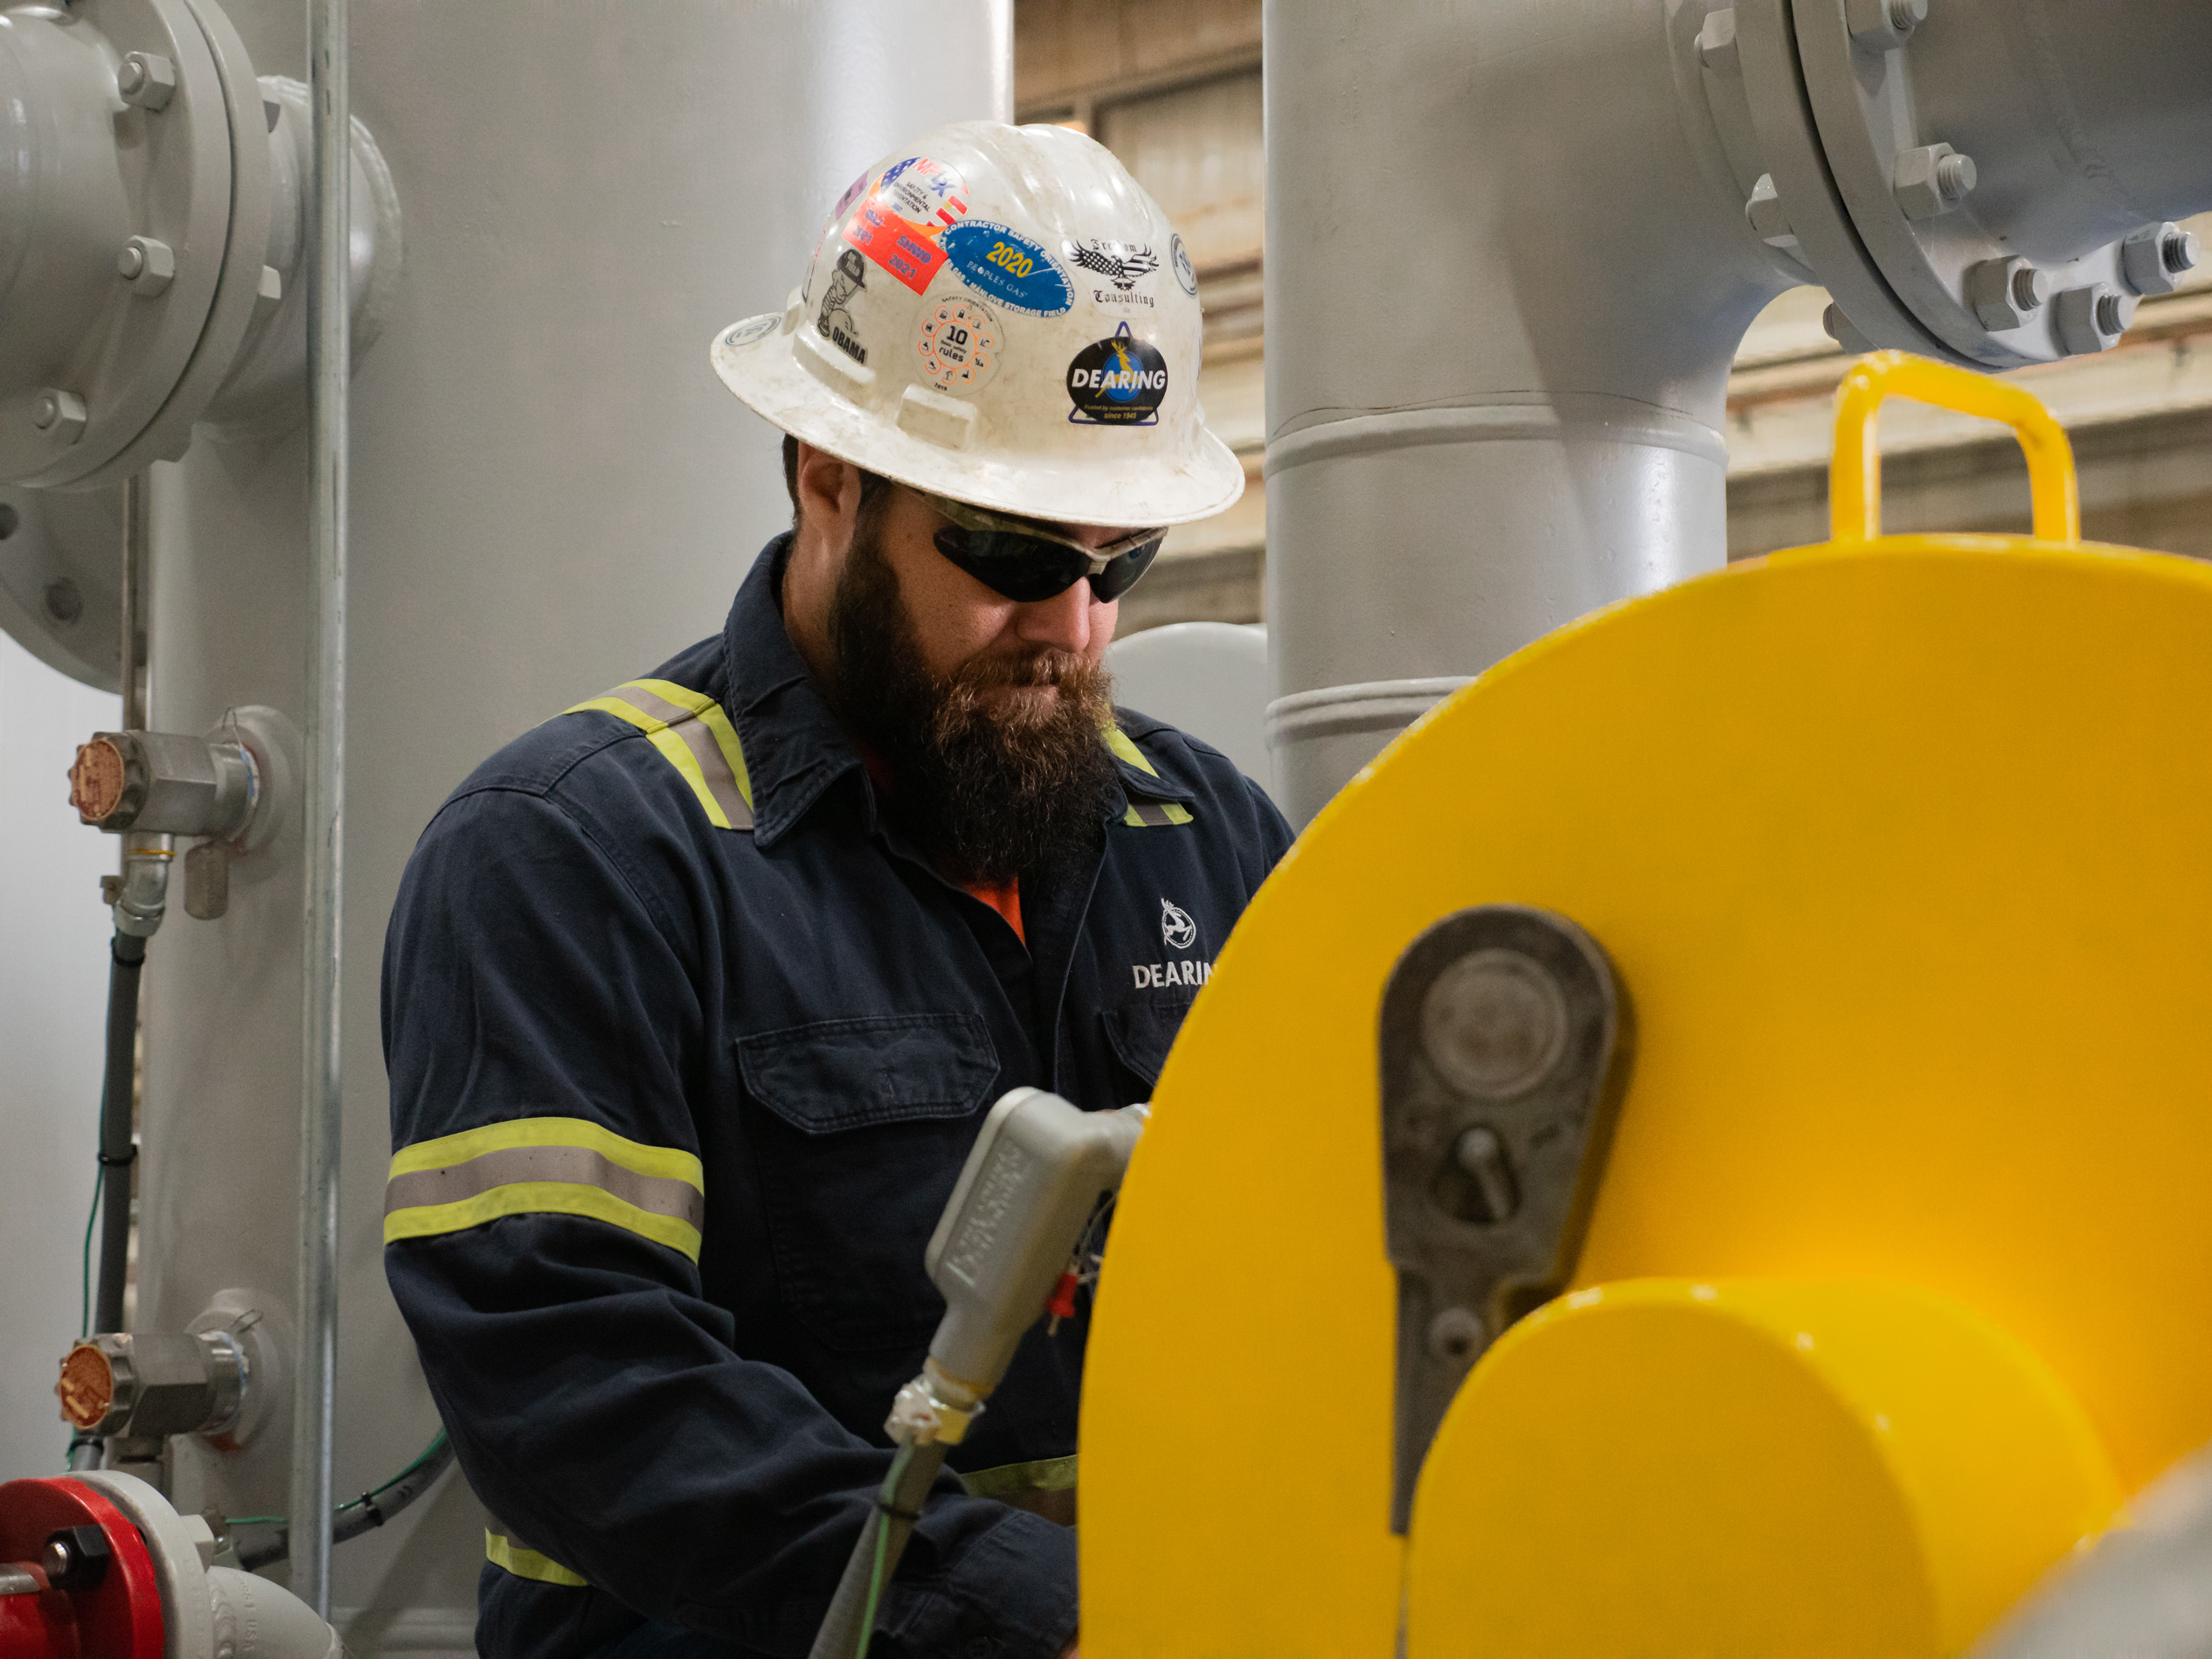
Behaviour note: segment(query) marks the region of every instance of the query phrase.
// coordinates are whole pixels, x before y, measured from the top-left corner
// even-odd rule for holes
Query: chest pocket
[[[1117,1063],[1117,1104],[1127,1105],[1148,1099],[1182,1022],[1195,999],[1194,996],[1173,999],[1136,1002],[1105,1010],[1099,1015],[1108,1048]]]
[[[747,1091],[762,1107],[752,1133],[780,1293],[789,1311],[821,1342],[843,1352],[914,1347],[932,1336],[944,1307],[922,1267],[926,1243],[976,1134],[1001,1067],[985,1022],[971,1013],[938,1013],[817,1022],[744,1038],[736,1044],[740,1073]]]

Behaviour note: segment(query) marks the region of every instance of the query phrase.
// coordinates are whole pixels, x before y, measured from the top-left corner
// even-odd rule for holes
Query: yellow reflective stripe
[[[997,1466],[975,1472],[955,1472],[967,1492],[972,1496],[998,1498],[1023,1492],[1074,1490],[1078,1485],[1078,1454],[1071,1454],[1061,1457]]]
[[[613,1224],[683,1253],[696,1263],[701,1252],[700,1230],[678,1218],[646,1211],[599,1188],[562,1183],[532,1182],[504,1184],[454,1203],[396,1210],[385,1218],[384,1241],[388,1244],[405,1239],[434,1236],[461,1231],[508,1216],[542,1213],[571,1214]]]
[[[486,1125],[410,1145],[393,1155],[388,1174],[392,1177],[457,1164],[494,1150],[523,1147],[573,1147],[592,1150],[622,1167],[644,1176],[682,1180],[704,1193],[703,1165],[695,1155],[676,1149],[651,1146],[631,1141],[590,1120],[563,1116],[537,1116]]]
[[[1133,799],[1122,819],[1126,825],[1138,828],[1186,824],[1195,821],[1188,809],[1175,802]]]
[[[541,1553],[517,1544],[487,1530],[485,1535],[486,1557],[492,1564],[514,1575],[537,1581],[570,1587],[589,1587],[587,1579],[545,1557]]]
[[[648,740],[672,764],[687,782],[700,802],[711,823],[717,828],[728,829],[734,827],[722,803],[717,800],[697,759],[678,734],[665,725],[657,724],[648,734]]]
[[[1147,758],[1133,741],[1114,724],[1110,723],[1104,727],[1105,741],[1111,753],[1122,760],[1135,767],[1148,775],[1156,778],[1159,774]]]
[[[665,680],[646,679],[624,683],[607,694],[579,703],[564,712],[601,711],[609,713],[637,727],[683,777],[715,828],[743,830],[752,829],[752,790],[739,739],[733,725],[718,703],[704,694]],[[709,762],[718,752],[737,798],[729,802],[717,787],[723,780],[711,776],[681,729],[695,725],[711,742]]]

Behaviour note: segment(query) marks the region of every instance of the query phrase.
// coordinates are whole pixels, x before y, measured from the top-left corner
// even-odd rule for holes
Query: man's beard
[[[1110,677],[1099,663],[1079,655],[1045,648],[1023,656],[981,656],[941,676],[927,668],[893,570],[881,551],[876,514],[863,512],[831,601],[828,628],[834,663],[830,701],[851,732],[878,754],[892,779],[885,808],[949,879],[966,885],[1056,871],[1097,845],[1119,778],[1102,732],[1111,718]],[[1051,699],[987,699],[985,694],[1001,686],[1057,687]]]

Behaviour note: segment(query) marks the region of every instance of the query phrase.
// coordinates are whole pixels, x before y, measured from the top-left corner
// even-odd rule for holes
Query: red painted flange
[[[57,1477],[18,1480],[0,1486],[0,1562],[37,1565],[52,1532],[80,1525],[98,1525],[107,1538],[112,1555],[99,1584],[90,1589],[0,1597],[0,1655],[21,1659],[162,1659],[164,1631],[156,1574],[147,1546],[135,1527],[99,1492],[78,1481]]]

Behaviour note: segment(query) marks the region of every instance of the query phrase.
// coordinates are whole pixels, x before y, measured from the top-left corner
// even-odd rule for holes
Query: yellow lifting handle
[[[1853,364],[1839,388],[1830,484],[1831,538],[1838,542],[1871,539],[1880,535],[1880,467],[1876,427],[1880,406],[1887,397],[1897,395],[2012,426],[2025,453],[2031,488],[2033,536],[2040,540],[2074,543],[2081,538],[2079,489],[2070,444],[2063,428],[2037,399],[2016,386],[1968,371],[1896,351],[1880,351]]]

